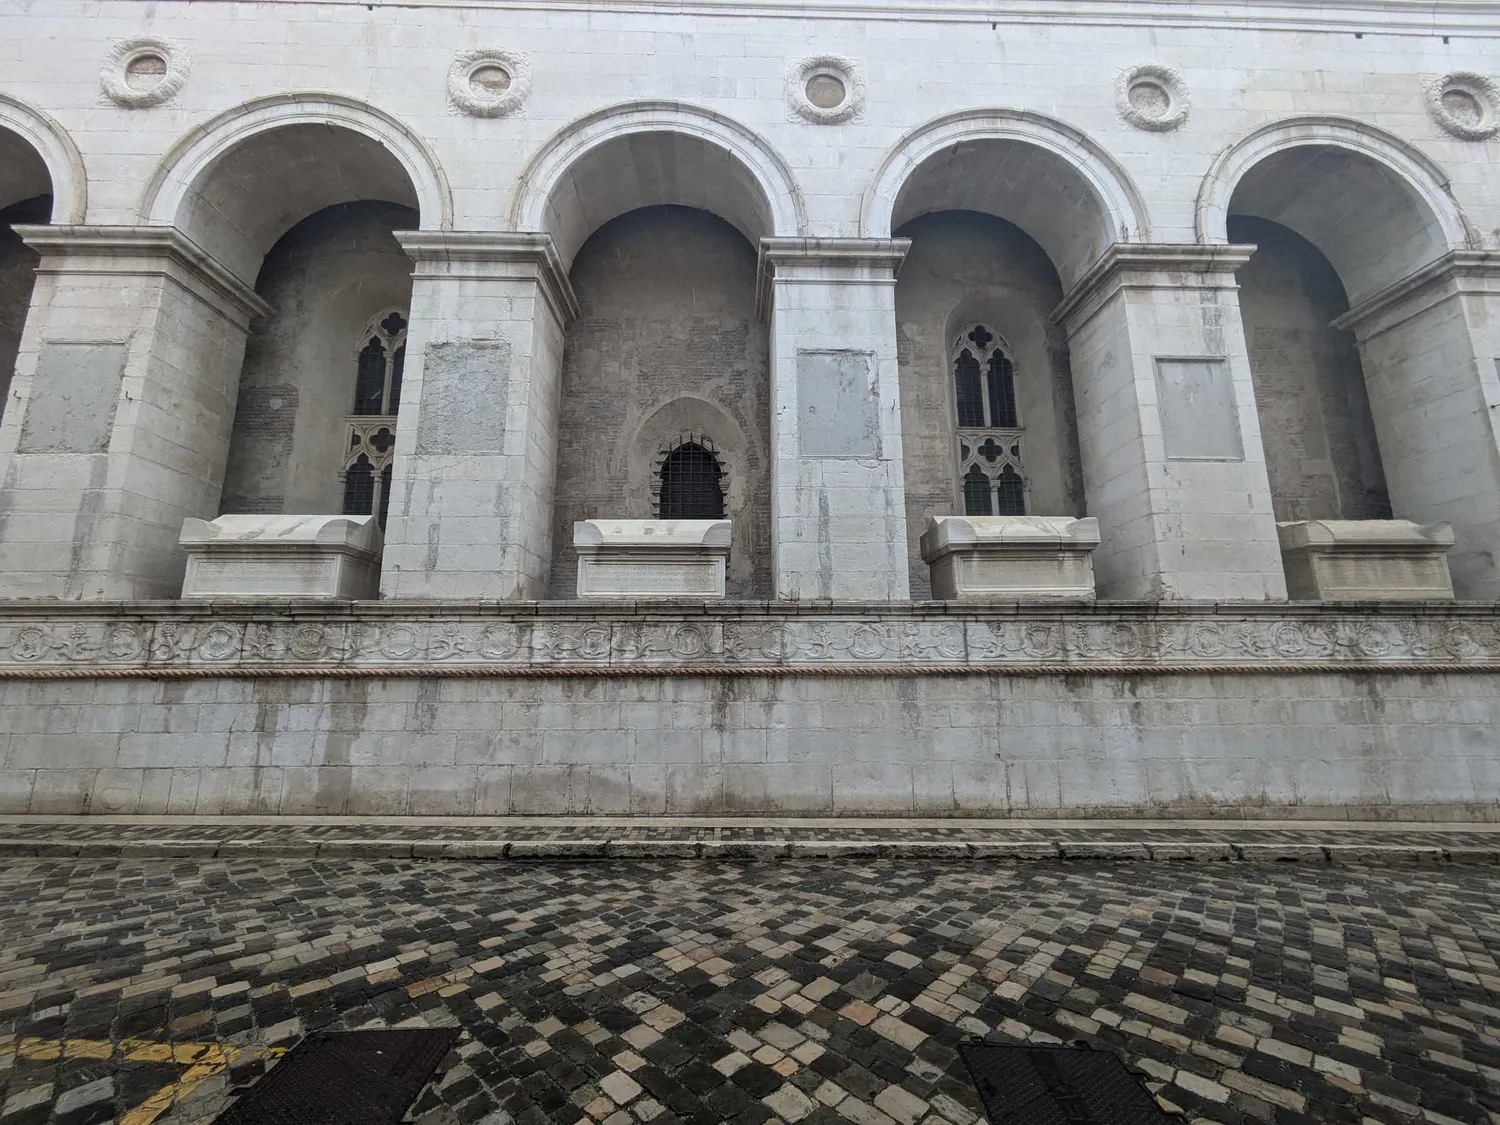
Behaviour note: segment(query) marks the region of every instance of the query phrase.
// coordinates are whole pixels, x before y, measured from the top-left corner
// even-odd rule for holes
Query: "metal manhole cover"
[[[1084,1048],[1012,1046],[964,1043],[958,1049],[984,1104],[989,1125],[1166,1125],[1171,1121],[1122,1061],[1112,1053]]]
[[[214,1125],[396,1125],[460,1035],[458,1029],[402,1029],[309,1035],[217,1119]]]

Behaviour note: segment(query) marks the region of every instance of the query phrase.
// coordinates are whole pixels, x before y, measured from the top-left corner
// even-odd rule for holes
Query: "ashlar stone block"
[[[375,516],[245,514],[221,516],[213,520],[186,519],[179,543],[189,553],[182,593],[183,599],[288,597],[365,599],[378,597],[382,533]]]
[[[1294,600],[1352,601],[1409,600],[1453,600],[1454,594],[1446,554],[1455,542],[1449,523],[1420,524],[1402,520],[1343,521],[1315,520],[1277,523],[1289,597]]]
[[[1048,599],[1092,602],[1096,593],[1091,554],[1101,541],[1096,518],[1036,516],[960,517],[930,517],[920,543],[922,559],[929,564],[933,596],[945,600],[1006,599]]]
[[[732,530],[729,520],[616,520],[594,519],[574,523],[574,545],[578,552],[577,593],[579,598],[724,598],[725,582]]]

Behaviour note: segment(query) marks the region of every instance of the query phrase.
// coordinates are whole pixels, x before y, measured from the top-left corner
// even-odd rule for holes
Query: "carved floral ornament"
[[[101,88],[109,101],[126,108],[145,108],[165,103],[181,90],[189,76],[190,62],[187,52],[181,45],[154,36],[137,36],[115,42],[101,69]]]
[[[519,114],[523,111],[531,86],[531,57],[524,53],[496,48],[477,48],[460,52],[455,56],[448,75],[448,94],[450,102],[459,112],[478,117],[495,117]]]
[[[970,672],[1063,669],[1098,672],[1191,669],[1205,672],[1340,667],[1372,670],[1500,668],[1500,619],[1492,615],[1366,614],[1327,612],[1315,616],[1217,613],[1210,616],[1121,614],[972,617],[804,615],[677,620],[608,615],[453,619],[371,619],[201,618],[161,621],[116,617],[31,618],[0,624],[0,678],[65,668],[73,675],[122,669],[212,675],[319,668],[351,674],[438,674],[439,667],[476,674],[558,674],[568,669],[625,674],[644,666],[659,674],[856,670],[874,675],[945,669]]]
[[[1486,76],[1469,72],[1454,72],[1426,83],[1428,108],[1436,123],[1449,134],[1466,140],[1485,140],[1500,133],[1500,86]]]
[[[817,124],[837,124],[852,120],[862,114],[866,87],[863,69],[854,59],[833,55],[816,55],[797,60],[788,70],[786,81],[786,96],[790,120],[803,120]]]
[[[1130,68],[1119,75],[1116,88],[1116,104],[1118,112],[1126,122],[1138,128],[1151,131],[1168,131],[1178,128],[1186,121],[1189,109],[1188,91],[1180,72],[1173,68],[1154,64],[1145,64]]]

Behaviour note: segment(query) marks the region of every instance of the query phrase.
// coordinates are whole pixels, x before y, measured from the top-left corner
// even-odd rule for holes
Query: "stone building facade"
[[[0,812],[803,812],[1034,815],[1073,811],[1494,817],[1500,809],[1500,175],[1500,1],[1333,0],[1191,5],[1141,0],[620,0],[49,0],[0,11]],[[383,527],[378,599],[182,601],[184,520],[370,513]],[[1096,602],[935,601],[921,537],[930,520],[963,515],[1097,520]],[[726,601],[576,601],[575,522],[682,516],[730,521]],[[1370,584],[1410,526],[1451,525],[1451,602],[1309,600],[1289,545],[1335,536],[1346,590]]]

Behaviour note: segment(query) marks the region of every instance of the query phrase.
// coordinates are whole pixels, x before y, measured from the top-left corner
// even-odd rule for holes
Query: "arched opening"
[[[686,440],[665,453],[657,470],[657,514],[663,520],[710,520],[723,518],[725,503],[722,468],[709,439]]]
[[[1317,249],[1337,273],[1352,305],[1356,304],[1440,257],[1448,247],[1442,224],[1412,187],[1388,166],[1370,156],[1338,146],[1312,143],[1288,147],[1268,154],[1245,170],[1235,185],[1227,206],[1227,215],[1266,219],[1296,233]]]
[[[53,185],[44,159],[25,139],[13,132],[0,127],[0,414],[9,400],[9,391],[33,290],[39,255],[25,244],[13,228],[18,225],[51,222],[53,207]]]
[[[1243,170],[1225,204],[1227,239],[1257,245],[1256,253],[1238,273],[1241,313],[1277,520],[1385,518],[1408,515],[1388,492],[1380,450],[1405,446],[1399,427],[1409,425],[1414,414],[1403,408],[1404,419],[1370,392],[1366,359],[1355,345],[1354,333],[1332,326],[1350,308],[1438,259],[1448,248],[1443,225],[1412,184],[1374,155],[1333,144],[1302,143],[1274,149]],[[1409,370],[1400,379],[1410,400]]]
[[[417,187],[391,150],[362,132],[334,124],[285,124],[248,137],[217,156],[181,196],[176,226],[253,286],[274,311],[251,326],[240,370],[219,511],[226,513],[325,513],[355,511],[383,516],[389,502],[391,466],[411,295],[411,262],[392,233],[421,226]]]
[[[577,252],[570,276],[581,312],[566,334],[559,405],[551,597],[574,597],[577,559],[571,544],[573,522],[591,518],[729,518],[735,539],[725,586],[730,596],[768,596],[770,585],[769,329],[756,315],[757,250],[734,226],[704,209],[660,204],[630,211],[605,223]],[[713,463],[720,503],[716,517],[681,515],[708,497],[707,456]]]
[[[910,582],[914,598],[930,596],[930,581],[918,544],[928,517],[959,514],[1083,516],[1087,513],[1067,334],[1052,318],[1066,291],[1124,232],[1125,225],[1086,176],[1062,154],[1018,138],[976,138],[948,144],[921,161],[893,196],[892,231],[913,243],[897,279],[896,293]]]
[[[1231,215],[1227,226],[1231,241],[1258,247],[1250,261],[1238,271],[1239,301],[1276,520],[1389,519],[1391,510],[1361,363],[1352,332],[1338,330],[1332,323],[1350,308],[1339,275],[1315,245],[1282,224],[1250,216]]]
[[[757,314],[758,243],[765,237],[800,233],[802,219],[790,177],[763,143],[743,129],[702,110],[664,104],[618,107],[571,126],[532,160],[518,193],[514,216],[519,228],[550,232],[578,300],[579,314],[566,332],[560,379],[549,594],[560,599],[576,596],[577,557],[572,545],[573,522],[594,518],[654,519],[660,514],[660,464],[686,435],[697,435],[717,459],[724,517],[732,521],[734,546],[725,585],[730,596],[769,596],[771,582],[770,368],[768,327]]]

